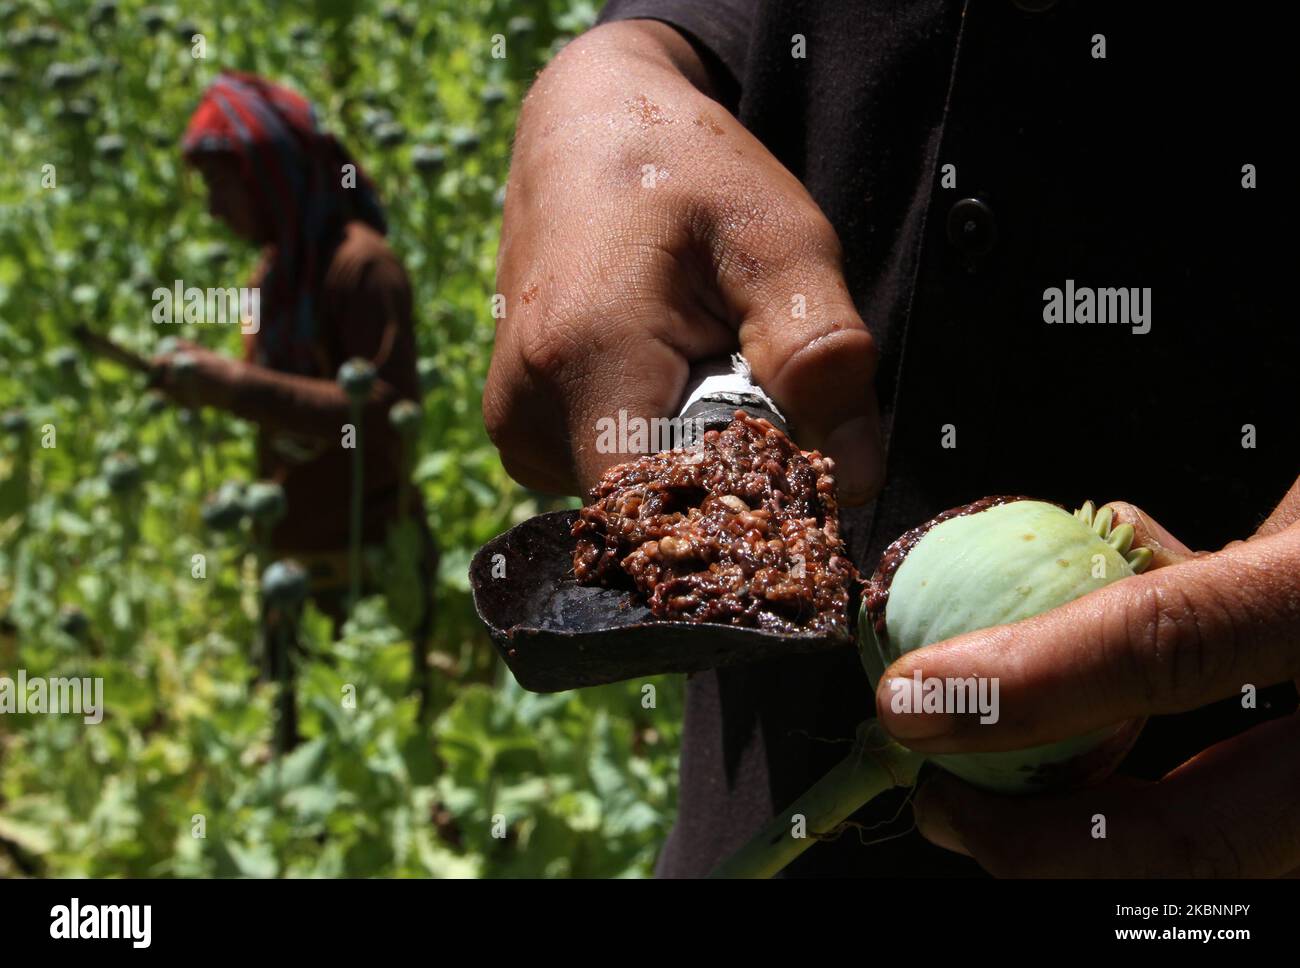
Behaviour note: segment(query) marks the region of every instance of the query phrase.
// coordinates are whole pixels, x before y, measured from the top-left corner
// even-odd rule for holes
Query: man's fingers
[[[771,394],[789,419],[795,441],[805,448],[820,448],[835,460],[840,499],[846,504],[861,503],[878,491],[884,464],[872,379],[877,355],[873,341],[851,303],[838,266],[838,244],[828,225],[828,236],[816,244],[779,246],[761,258],[740,246],[755,240],[743,237],[715,250],[717,278],[704,285],[692,275],[689,246],[675,238],[656,250],[643,245],[607,251],[591,269],[595,281],[568,278],[557,271],[557,282],[531,282],[536,273],[512,273],[520,292],[506,294],[510,313],[500,324],[483,402],[485,423],[512,477],[540,490],[586,492],[607,468],[636,455],[622,444],[623,422],[676,416],[692,363],[733,352],[737,335],[758,383]],[[601,422],[613,422],[618,429],[617,449],[611,450]],[[710,298],[713,283],[722,288],[721,301]],[[650,440],[650,451],[664,448]]]
[[[495,352],[483,403],[485,424],[511,476],[528,486],[553,493],[585,494],[608,467],[637,456],[628,447],[645,445],[631,436],[630,421],[674,415],[689,368],[677,352],[643,329],[614,329],[610,338],[617,346],[602,346],[595,340],[579,344],[536,329],[524,331],[526,343],[513,352]]]
[[[846,506],[862,504],[876,495],[883,484],[884,462],[879,416],[871,378],[876,358],[875,344],[859,320],[840,317],[811,328],[791,328],[763,339],[760,349],[745,349],[746,356],[757,355],[762,362],[751,361],[757,381],[772,394],[789,419],[795,442],[805,449],[819,449],[834,461],[839,500]]]
[[[1297,478],[1277,506],[1256,531],[1255,537],[1265,537],[1277,533],[1290,527],[1300,520],[1300,478]]]
[[[578,40],[548,68],[525,101],[517,136],[498,259],[498,284],[508,312],[500,322],[483,404],[488,429],[512,475],[533,486],[585,491],[608,466],[632,456],[632,449],[611,454],[597,444],[596,419],[675,417],[691,364],[736,351],[738,342],[758,380],[789,418],[795,442],[834,458],[841,501],[859,504],[878,490],[884,468],[872,379],[877,351],[848,294],[837,235],[802,184],[746,129],[694,86],[704,75],[686,43],[659,43],[673,34],[668,28],[607,25]]]
[[[720,278],[728,302],[741,319],[740,342],[758,383],[771,394],[789,419],[795,442],[807,449],[820,449],[835,461],[840,500],[846,504],[861,504],[878,492],[884,476],[883,451],[873,381],[878,355],[875,343],[852,303],[841,269],[839,243],[831,226],[814,209],[744,234],[739,252],[760,232],[779,231],[784,236],[779,244],[766,246],[764,258],[736,253],[723,263]]]
[[[1113,521],[1116,526],[1127,523],[1133,527],[1135,533],[1133,546],[1149,548],[1153,554],[1151,567],[1157,568],[1179,563],[1194,558],[1196,554],[1140,508],[1124,501],[1116,501],[1105,505],[1113,511]]]
[[[1300,747],[1300,716],[1271,721],[1204,751],[1154,784],[1117,777],[1099,786],[1066,794],[1029,798],[1006,797],[985,793],[947,775],[936,775],[922,786],[914,802],[918,827],[931,842],[972,856],[989,872],[999,876],[1273,877],[1300,867],[1300,758],[1278,754]]]
[[[1300,535],[1288,532],[1117,582],[1052,611],[1012,624],[970,633],[907,654],[887,669],[877,693],[877,710],[888,731],[924,752],[1012,749],[1053,741],[1142,715],[1184,711],[1238,693],[1246,686],[1264,687],[1300,675]],[[924,678],[954,681],[973,676],[998,682],[998,720],[982,725],[976,715],[892,711],[890,699],[897,689],[891,680],[911,680],[916,671]]]

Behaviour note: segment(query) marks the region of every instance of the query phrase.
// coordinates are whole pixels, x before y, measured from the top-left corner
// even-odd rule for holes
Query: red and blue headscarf
[[[312,104],[296,93],[252,74],[225,71],[205,92],[187,127],[182,146],[187,161],[205,152],[232,154],[239,160],[247,186],[273,236],[267,268],[261,282],[261,327],[257,344],[261,363],[289,372],[323,375],[316,325],[316,300],[324,274],[349,220],[358,219],[385,234],[386,220],[372,184],[335,138],[319,128]]]

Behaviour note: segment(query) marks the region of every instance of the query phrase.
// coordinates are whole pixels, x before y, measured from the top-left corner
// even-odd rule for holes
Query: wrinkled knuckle
[[[548,387],[560,386],[573,367],[578,356],[579,346],[570,326],[564,320],[561,312],[548,312],[520,331],[518,351],[520,363],[528,377],[538,385]]]
[[[1136,681],[1143,682],[1146,698],[1153,701],[1164,700],[1177,706],[1198,700],[1207,677],[1219,671],[1201,610],[1184,590],[1171,584],[1153,583],[1141,598],[1138,606],[1130,610],[1131,620],[1128,640],[1132,655]]]
[[[805,209],[799,216],[799,234],[808,250],[822,260],[837,264],[841,261],[843,252],[841,241],[831,222],[819,208],[812,206]]]
[[[749,237],[766,255],[764,264],[770,275],[785,276],[807,272],[815,276],[827,267],[838,268],[842,263],[843,251],[838,235],[831,223],[814,203],[772,205],[765,217],[752,221]]]
[[[697,200],[693,207],[695,231],[707,240],[722,274],[740,277],[755,282],[781,276],[794,268],[807,263],[809,246],[808,236],[810,220],[807,208],[776,193],[765,192],[757,188],[737,198],[730,193],[722,200],[708,197]]]
[[[1122,656],[1128,668],[1125,677],[1129,683],[1141,683],[1142,697],[1149,703],[1165,691],[1165,682],[1157,676],[1158,660],[1152,656],[1155,650],[1156,631],[1160,621],[1159,603],[1155,595],[1148,591],[1129,604],[1122,615],[1125,623]]]

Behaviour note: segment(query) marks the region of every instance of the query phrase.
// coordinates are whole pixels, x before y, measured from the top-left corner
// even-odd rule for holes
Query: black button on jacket
[[[855,559],[869,572],[886,543],[936,512],[992,493],[1030,494],[1070,505],[1123,498],[1142,506],[1193,548],[1213,549],[1252,533],[1300,472],[1296,367],[1300,351],[1294,307],[1294,166],[1282,147],[1293,83],[1288,37],[1266,3],[1188,7],[1118,2],[1014,2],[1010,0],[612,0],[603,19],[654,18],[675,25],[715,62],[735,114],[807,186],[841,236],[850,288],[883,353],[876,383],[888,441],[888,481],[881,499],[849,523]],[[679,820],[659,862],[662,874],[704,873],[838,761],[857,722],[873,714],[873,698],[854,654],[847,651],[690,677]],[[1190,714],[1153,718],[1123,770],[1152,779],[1217,740],[1296,708],[1290,684],[1263,691],[1257,711],[1230,700]],[[816,846],[788,869],[789,874],[979,874],[976,864],[911,836],[866,846],[852,833]],[[859,815],[864,822],[892,815],[896,800]],[[791,56],[801,34],[806,57]]]

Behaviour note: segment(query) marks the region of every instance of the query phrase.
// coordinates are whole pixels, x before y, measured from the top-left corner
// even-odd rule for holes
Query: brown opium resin
[[[578,583],[635,589],[658,618],[756,627],[779,632],[847,632],[850,583],[858,577],[840,537],[832,461],[817,452],[803,452],[769,422],[738,410],[727,428],[705,432],[701,448],[669,451],[642,457],[608,470],[591,493],[591,503],[580,511],[572,532],[577,539],[573,568]]]

